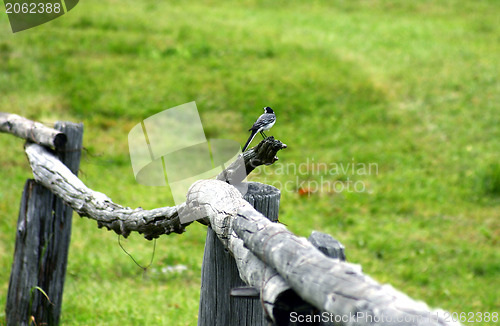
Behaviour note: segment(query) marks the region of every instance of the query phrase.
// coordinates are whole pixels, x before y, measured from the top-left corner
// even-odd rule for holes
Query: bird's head
[[[274,113],[274,111],[269,107],[265,107],[264,109],[264,113]]]

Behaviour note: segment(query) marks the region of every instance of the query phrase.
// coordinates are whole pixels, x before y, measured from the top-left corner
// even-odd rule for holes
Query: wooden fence
[[[382,285],[361,272],[361,266],[346,262],[343,246],[330,236],[315,232],[307,239],[296,236],[283,225],[275,222],[278,215],[280,194],[278,189],[264,184],[250,183],[244,198],[234,185],[239,184],[242,169],[246,176],[259,166],[275,163],[277,152],[287,146],[271,136],[243,154],[214,180],[202,180],[193,184],[187,193],[186,202],[180,205],[149,210],[128,208],[115,203],[104,194],[90,189],[76,176],[81,146],[82,126],[68,123],[58,123],[53,129],[12,114],[0,113],[0,131],[14,134],[27,140],[25,149],[35,180],[27,182],[21,203],[15,253],[6,309],[7,325],[14,325],[58,325],[71,225],[71,209],[84,216],[97,221],[99,228],[104,227],[126,237],[132,232],[140,232],[148,240],[172,233],[182,233],[191,222],[182,224],[180,216],[189,216],[189,220],[209,225],[203,261],[201,293],[198,324],[203,325],[376,325],[460,325],[446,319],[442,310],[431,310],[425,303],[417,302],[388,285]]]

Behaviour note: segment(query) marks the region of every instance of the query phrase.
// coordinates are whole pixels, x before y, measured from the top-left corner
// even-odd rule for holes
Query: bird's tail
[[[252,141],[257,133],[257,130],[252,130],[252,132],[246,143],[243,148],[242,151],[243,152],[247,149],[249,145]]]

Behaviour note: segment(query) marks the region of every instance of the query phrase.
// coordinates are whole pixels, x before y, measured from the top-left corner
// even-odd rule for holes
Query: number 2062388
[[[5,5],[7,15],[8,14],[42,14],[61,13],[63,9],[60,3],[53,3],[31,2],[21,2],[17,3],[17,2],[13,3],[7,2]]]

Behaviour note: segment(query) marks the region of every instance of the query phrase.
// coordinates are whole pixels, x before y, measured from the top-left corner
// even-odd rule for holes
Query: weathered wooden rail
[[[0,131],[9,132],[28,140],[25,150],[37,184],[46,188],[80,215],[97,221],[99,227],[104,227],[126,237],[132,232],[139,232],[149,239],[172,233],[182,233],[188,225],[181,222],[180,214],[208,225],[207,247],[211,241],[214,249],[206,248],[204,262],[204,273],[216,272],[225,273],[224,266],[208,266],[209,255],[222,248],[232,254],[240,278],[248,287],[233,288],[229,293],[216,293],[215,296],[257,297],[268,321],[280,325],[294,325],[314,319],[318,324],[355,325],[459,325],[442,318],[446,315],[439,310],[432,310],[424,303],[415,301],[389,285],[382,285],[362,273],[360,266],[343,261],[344,255],[341,245],[330,237],[315,232],[309,240],[293,235],[284,225],[272,222],[258,211],[264,212],[272,219],[278,216],[279,190],[266,185],[257,185],[254,193],[250,192],[246,198],[252,201],[257,210],[250,204],[233,185],[241,182],[238,171],[244,170],[247,175],[259,165],[271,164],[277,159],[276,153],[287,146],[271,137],[266,139],[252,149],[244,153],[214,180],[202,180],[193,184],[187,193],[186,202],[178,206],[158,208],[153,210],[133,209],[115,203],[104,194],[88,188],[47,146],[58,147],[56,138],[63,139],[60,132],[45,128],[34,128],[35,123],[17,116],[12,124],[12,115],[0,113]],[[220,287],[209,286],[210,279],[202,276],[202,297],[200,303],[200,325],[223,325],[229,318],[217,318],[218,314],[231,313],[208,305],[216,304],[207,299]],[[9,325],[29,325],[29,320],[18,322],[13,315],[12,303],[8,303],[6,313]],[[264,323],[262,316],[247,316],[239,325]],[[29,286],[34,287],[39,286],[40,282],[35,276]],[[16,292],[8,298],[18,298],[29,294]],[[58,324],[54,319],[37,321]],[[27,318],[32,315],[33,307],[31,311],[25,311]],[[256,200],[255,193],[263,192]],[[214,242],[222,247],[215,248]]]

